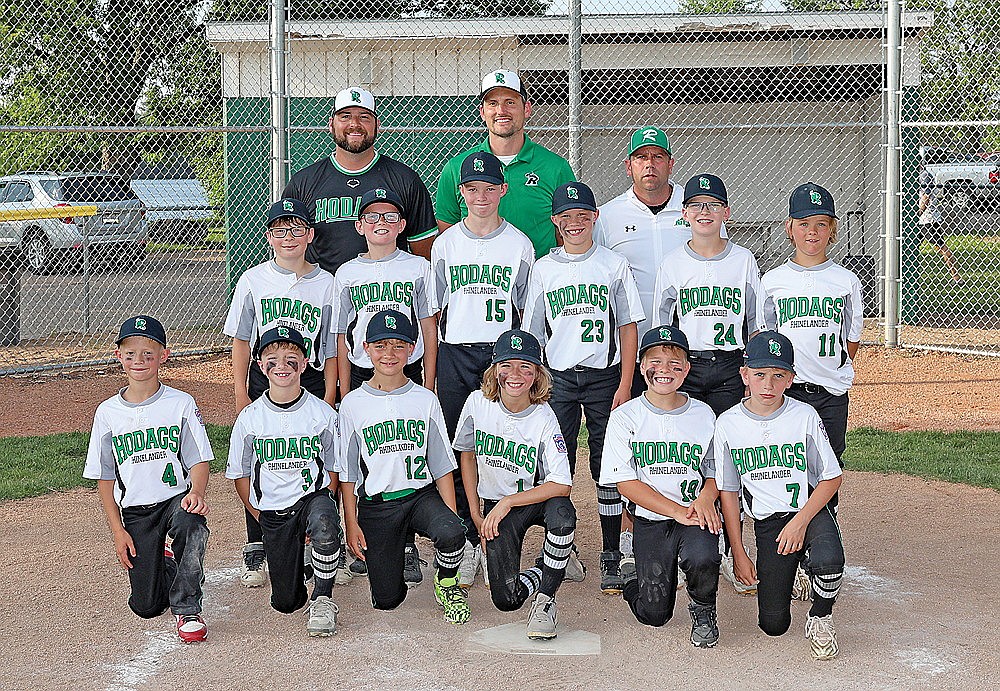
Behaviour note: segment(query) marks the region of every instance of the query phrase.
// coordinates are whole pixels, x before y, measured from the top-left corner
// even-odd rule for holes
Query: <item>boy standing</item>
[[[531,242],[521,231],[499,216],[499,205],[507,190],[501,163],[497,157],[487,152],[473,152],[462,161],[459,191],[468,209],[468,215],[441,235],[432,247],[432,278],[436,305],[440,308],[437,389],[449,437],[453,437],[464,404],[470,393],[479,389],[483,374],[490,365],[494,344],[503,332],[520,326],[530,269],[535,257]],[[457,510],[466,527],[467,541],[459,582],[470,587],[477,569],[483,566],[478,532],[471,517],[460,471],[455,472]]]
[[[771,637],[784,634],[791,624],[790,606],[797,565],[801,562],[811,579],[813,600],[804,631],[816,660],[833,659],[839,653],[831,613],[842,582],[845,559],[839,528],[829,502],[842,484],[842,472],[819,416],[811,406],[784,395],[794,377],[794,355],[791,340],[776,331],[763,331],[748,342],[746,363],[740,372],[751,396],[718,418],[714,442],[717,458],[717,475],[726,530],[733,548],[735,577],[748,586],[758,581],[759,627]],[[744,512],[753,518],[758,562],[754,566],[744,550],[739,519],[741,492]]]
[[[614,484],[606,485],[600,482],[606,425],[612,410],[630,399],[637,348],[637,322],[644,318],[639,293],[625,258],[593,242],[593,228],[599,214],[592,190],[584,184],[575,182],[561,185],[553,194],[552,221],[564,244],[538,260],[532,268],[525,310],[525,328],[544,344],[546,362],[552,372],[553,390],[550,402],[565,437],[571,472],[575,472],[577,444],[581,423],[581,411],[586,415],[591,476],[596,482],[603,546],[600,562],[603,593],[621,593],[619,545],[622,519],[621,497]]]
[[[434,581],[436,599],[444,609],[444,620],[459,624],[466,622],[470,613],[465,592],[459,585],[457,575],[465,541],[465,528],[455,512],[455,489],[452,474],[456,464],[447,439],[441,407],[433,393],[406,378],[403,369],[414,348],[416,334],[407,316],[392,309],[374,314],[366,327],[365,349],[373,364],[373,377],[343,399],[340,409],[342,441],[341,481],[348,546],[355,556],[367,563],[373,606],[378,609],[393,609],[404,601],[408,589],[404,580],[404,546],[413,531],[429,537],[435,545],[437,569]]]
[[[207,639],[207,628],[201,616],[204,578],[203,562],[209,532],[205,518],[209,511],[205,495],[213,455],[198,408],[190,395],[159,383],[158,372],[169,356],[164,328],[154,317],[143,315],[128,319],[119,329],[115,356],[123,367],[128,383],[117,395],[100,404],[96,412],[83,476],[98,481],[98,492],[111,531],[118,560],[128,571],[131,590],[128,605],[139,617],[154,618],[169,608],[176,618],[177,633],[185,644]],[[173,541],[170,548],[164,548],[168,535]]]
[[[687,337],[677,328],[664,325],[645,332],[640,349],[640,371],[648,386],[646,392],[613,411],[608,426],[601,480],[604,485],[616,484],[622,496],[634,504],[633,548],[635,558],[623,560],[622,571],[625,581],[623,596],[639,622],[660,627],[671,618],[676,598],[678,565],[683,573],[691,602],[688,607],[692,620],[691,643],[697,647],[713,648],[719,639],[716,604],[720,560],[717,537],[722,525],[714,504],[718,498],[713,450],[715,416],[707,405],[678,391],[690,369]]]
[[[337,370],[335,354],[336,342],[331,335],[334,276],[305,259],[306,251],[314,236],[314,231],[308,224],[308,212],[303,202],[295,199],[282,199],[272,205],[268,211],[265,238],[275,254],[273,259],[245,271],[238,280],[223,331],[233,338],[233,374],[237,409],[241,411],[268,389],[268,379],[251,356],[260,350],[259,340],[262,333],[276,326],[292,328],[302,334],[306,347],[306,367],[300,373],[302,385],[315,396],[333,405],[336,392]],[[247,533],[241,582],[248,587],[259,587],[265,583],[265,562],[260,525],[249,511],[245,515]]]
[[[331,597],[340,550],[338,507],[330,492],[336,492],[337,415],[331,406],[301,387],[301,376],[309,352],[302,334],[294,329],[282,326],[265,331],[260,340],[259,365],[270,383],[266,393],[240,412],[232,431],[226,477],[235,481],[236,490],[247,510],[261,523],[264,548],[270,568],[272,589],[271,604],[277,610],[288,615],[307,603],[303,560],[306,538],[310,538],[314,584],[307,626],[308,636],[329,636],[335,634],[338,609]]]

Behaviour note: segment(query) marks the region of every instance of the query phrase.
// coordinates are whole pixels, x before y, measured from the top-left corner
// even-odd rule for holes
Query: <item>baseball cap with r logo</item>
[[[638,129],[632,134],[628,153],[629,157],[639,149],[645,146],[655,146],[664,150],[667,154],[671,154],[671,150],[669,141],[665,132],[658,128],[650,126]]]

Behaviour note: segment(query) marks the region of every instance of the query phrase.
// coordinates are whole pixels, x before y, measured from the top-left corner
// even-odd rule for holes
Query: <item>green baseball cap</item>
[[[637,150],[645,146],[658,146],[671,155],[670,143],[666,134],[663,130],[655,127],[649,126],[638,129],[634,132],[631,137],[628,155],[630,156]]]

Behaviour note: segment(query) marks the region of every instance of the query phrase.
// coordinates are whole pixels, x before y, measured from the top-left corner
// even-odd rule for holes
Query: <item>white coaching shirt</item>
[[[448,442],[447,432],[440,405],[434,393],[411,381],[398,389],[389,392],[377,390],[366,383],[343,398],[340,408],[341,443],[343,462],[340,481],[356,483],[355,494],[361,498],[406,490],[415,490],[423,488],[456,468],[455,457]]]
[[[852,361],[847,352],[847,342],[859,342],[863,325],[863,307],[860,281],[854,273],[830,260],[814,267],[803,267],[790,260],[766,273],[761,281],[763,295],[763,319],[767,329],[775,329],[789,338],[793,345],[795,356],[795,381],[821,385],[833,395],[843,395],[851,387],[855,374]]]
[[[499,228],[483,237],[478,237],[461,222],[446,230],[433,244],[431,258],[434,301],[441,311],[439,321],[440,341],[451,344],[495,343],[502,333],[518,326],[525,299],[529,273],[535,254],[530,240],[518,229],[505,220]]]
[[[569,254],[562,247],[552,249],[549,254],[537,260],[531,270],[525,307],[523,328],[533,334],[544,345],[547,364],[555,370],[567,370],[579,365],[599,369],[611,367],[621,362],[619,327],[641,321],[644,317],[639,294],[627,261],[616,253],[596,244],[583,254]]]
[[[475,452],[478,472],[478,494],[482,499],[497,500],[548,482],[571,486],[572,482],[565,443],[555,414],[547,403],[532,405],[518,413],[509,412],[500,401],[490,401],[479,391],[474,391],[467,399],[458,421],[454,448],[461,452]]]
[[[333,322],[333,334],[345,334],[349,360],[356,366],[370,369],[373,365],[363,346],[366,330],[372,316],[381,310],[392,309],[407,315],[417,330],[417,345],[407,364],[411,364],[420,360],[424,352],[423,334],[419,327],[419,320],[434,315],[437,311],[432,298],[430,263],[425,259],[397,249],[387,257],[377,260],[359,257],[342,265],[336,273],[334,291],[336,298]]]
[[[744,348],[748,335],[761,329],[760,319],[761,307],[760,272],[753,253],[728,241],[725,248],[711,259],[703,257],[684,245],[666,257],[660,267],[654,292],[654,314],[658,324],[677,324],[687,337],[692,351],[717,350],[730,351]]]
[[[599,485],[610,485],[631,480],[639,480],[667,498],[683,506],[689,506],[702,490],[706,479],[716,477],[713,443],[715,416],[709,405],[690,398],[680,407],[669,412],[658,408],[641,395],[612,411],[607,427]],[[654,521],[671,519],[636,504],[635,515]]]
[[[223,331],[227,335],[250,343],[251,354],[255,354],[261,334],[274,327],[283,326],[297,329],[305,338],[309,366],[322,371],[326,359],[336,356],[336,339],[331,337],[332,313],[334,298],[334,279],[332,274],[318,267],[301,277],[279,266],[272,260],[246,270],[238,280]]]
[[[839,477],[842,472],[818,413],[809,405],[786,396],[780,409],[766,418],[753,414],[741,403],[720,415],[717,422],[714,445],[716,457],[716,480],[720,491],[742,491],[744,511],[755,519],[764,519],[776,513],[798,512],[805,504],[812,488],[822,481]]]
[[[197,464],[214,458],[201,416],[193,398],[189,394],[162,384],[156,393],[144,402],[136,404],[127,401],[121,396],[125,389],[98,406],[94,420],[83,477],[95,480],[114,480],[114,500],[123,508],[155,504],[187,492],[190,487],[189,471]]]
[[[288,409],[277,406],[264,394],[241,411],[232,430],[226,475],[228,479],[250,478],[250,504],[258,510],[286,510],[307,495],[327,487],[330,483],[329,472],[337,472],[338,435],[337,430],[337,414],[331,406],[303,389],[302,397]]]

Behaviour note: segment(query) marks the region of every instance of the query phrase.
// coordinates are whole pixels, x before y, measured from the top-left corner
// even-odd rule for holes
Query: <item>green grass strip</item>
[[[871,429],[859,429],[849,432],[845,459],[848,469],[853,470],[908,475],[1000,490],[1000,432],[889,432]],[[37,496],[51,491],[96,485],[82,478],[89,435],[82,433],[66,433],[35,437],[0,437],[0,500]],[[208,425],[208,431],[216,459],[211,465],[213,472],[224,470],[231,427]]]

